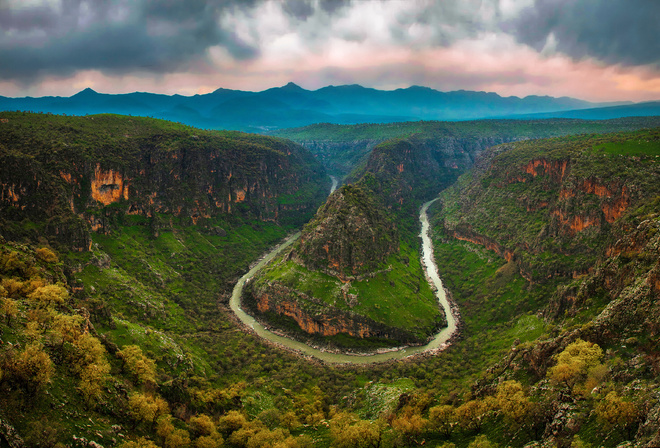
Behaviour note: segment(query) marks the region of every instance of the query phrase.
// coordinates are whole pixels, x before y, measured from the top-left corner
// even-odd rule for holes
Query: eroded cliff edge
[[[268,323],[298,336],[326,337],[344,335],[359,339],[377,340],[384,345],[416,344],[424,342],[431,333],[446,324],[443,314],[432,298],[428,302],[429,290],[424,278],[415,277],[417,270],[406,272],[403,283],[398,276],[410,268],[409,250],[401,255],[399,237],[395,226],[369,192],[358,186],[348,185],[337,190],[319,210],[314,219],[306,225],[299,240],[292,248],[256,277],[245,288],[244,305],[252,314]],[[391,315],[391,311],[407,314],[403,308],[391,309],[390,299],[378,294],[380,287],[403,288],[406,281],[411,282],[408,295],[402,298],[414,309],[421,294],[427,302],[430,319],[420,325],[407,325]],[[401,265],[404,256],[407,266]]]
[[[308,220],[323,200],[329,184],[325,171],[307,150],[290,141],[235,132],[211,132],[154,119],[108,115],[68,117],[41,114],[3,113],[0,136],[0,204],[2,233],[11,238],[44,236],[62,245],[81,251],[88,250],[91,243],[90,231],[108,233],[126,216],[136,215],[147,219],[155,234],[171,217],[192,225],[212,225],[210,219],[219,216],[238,216],[251,220],[300,225]],[[24,221],[31,222],[32,226],[12,224]]]

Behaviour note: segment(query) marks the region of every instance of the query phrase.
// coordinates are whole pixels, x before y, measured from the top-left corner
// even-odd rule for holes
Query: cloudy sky
[[[140,91],[188,95],[211,92],[219,87],[259,91],[292,81],[308,89],[355,83],[386,90],[420,84],[444,91],[459,89],[493,91],[503,95],[533,95],[569,96],[595,101],[633,100],[637,101],[660,100],[660,0],[281,0],[0,0],[0,96],[70,95],[88,86],[104,94]]]

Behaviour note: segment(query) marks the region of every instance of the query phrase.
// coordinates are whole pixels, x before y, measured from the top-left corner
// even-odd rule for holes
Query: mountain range
[[[18,98],[0,97],[0,110],[9,111],[19,110],[60,114],[81,115],[104,113],[155,117],[208,129],[229,129],[262,133],[282,128],[303,126],[315,123],[351,124],[368,122],[377,123],[424,120],[439,120],[452,121],[491,118],[515,118],[541,114],[534,118],[564,117],[597,119],[660,114],[660,102],[642,103],[594,103],[567,97],[556,98],[547,96],[504,97],[492,92],[459,91],[443,92],[426,87],[415,86],[388,91],[369,88],[358,85],[329,86],[314,90],[306,90],[292,82],[284,86],[256,92],[220,88],[211,93],[191,96],[171,95],[137,92],[125,94],[103,94],[87,88],[70,97],[28,97]]]

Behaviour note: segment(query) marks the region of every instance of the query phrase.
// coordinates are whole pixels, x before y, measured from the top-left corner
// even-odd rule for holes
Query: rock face
[[[114,116],[67,117],[30,114],[5,113],[7,120],[0,135],[0,214],[5,221],[1,231],[11,237],[21,237],[19,229],[11,224],[25,219],[43,226],[41,233],[73,249],[86,250],[90,245],[89,231],[108,233],[125,215],[137,215],[150,219],[166,214],[201,226],[207,219],[223,215],[236,215],[250,219],[300,225],[307,220],[326,195],[329,182],[324,170],[303,147],[283,140],[233,132],[207,132],[152,119]]]
[[[378,268],[390,254],[397,252],[399,248],[398,234],[394,225],[388,218],[383,210],[376,205],[371,195],[358,186],[349,185],[340,188],[328,198],[327,202],[321,207],[313,220],[305,226],[299,241],[291,252],[291,257],[312,270],[319,270],[341,278],[368,273]]]
[[[437,216],[438,222],[449,236],[481,245],[493,250],[502,257],[516,262],[522,275],[530,281],[541,281],[553,277],[577,277],[593,271],[596,261],[603,253],[606,241],[615,223],[636,206],[660,193],[660,184],[652,180],[660,177],[660,165],[653,156],[633,156],[622,153],[607,153],[598,149],[604,145],[629,145],[633,142],[658,140],[660,135],[656,129],[643,135],[636,133],[620,134],[614,139],[606,136],[550,139],[542,141],[526,141],[498,146],[486,153],[476,164],[472,173],[460,179],[456,186],[444,193],[444,206]]]
[[[337,190],[318,211],[314,219],[306,225],[299,240],[290,251],[277,260],[272,262],[273,266],[260,273],[245,287],[243,303],[253,316],[290,332],[292,336],[319,337],[346,335],[361,339],[369,338],[386,339],[393,345],[422,343],[428,338],[428,333],[388,322],[386,317],[360,307],[365,297],[350,292],[352,285],[370,280],[375,281],[377,276],[387,275],[392,268],[387,262],[388,258],[399,251],[399,238],[397,230],[384,211],[374,200],[370,192],[358,186],[346,185]],[[303,286],[303,277],[314,275],[325,282],[322,288]],[[437,320],[429,324],[428,332],[446,325],[443,315],[438,313]],[[369,296],[366,300],[382,305],[382,298]]]
[[[345,334],[357,338],[374,338],[395,340],[403,344],[409,344],[421,342],[419,338],[407,331],[380,323],[359,314],[330,307],[315,298],[277,283],[269,283],[266,287],[255,289],[249,289],[248,308],[256,314],[262,316],[268,313],[272,313],[290,318],[296,323],[300,330],[309,335],[328,337],[340,334]]]

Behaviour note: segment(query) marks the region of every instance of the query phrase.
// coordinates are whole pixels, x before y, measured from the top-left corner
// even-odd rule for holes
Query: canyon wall
[[[328,337],[342,334],[360,338],[371,338],[386,339],[404,344],[420,344],[425,342],[408,331],[382,324],[362,315],[328,306],[318,299],[275,282],[270,282],[260,287],[255,286],[255,282],[251,282],[246,285],[244,292],[243,304],[253,316],[268,321],[268,313],[272,313],[290,318],[294,321],[298,328],[279,328],[287,331],[302,332],[307,335]]]
[[[515,261],[524,277],[531,281],[540,281],[557,276],[573,278],[592,272],[597,259],[602,256],[614,225],[638,205],[660,193],[660,163],[653,156],[628,155],[623,152],[610,154],[596,149],[605,144],[652,139],[658,139],[658,131],[652,131],[650,136],[638,137],[637,133],[597,136],[587,136],[512,143],[498,146],[487,152],[476,162],[474,170],[461,178],[456,185],[442,195],[442,210],[434,212],[436,224],[442,227],[447,236],[481,245],[509,261]]]
[[[14,223],[24,220],[34,222],[39,231],[77,250],[87,250],[90,239],[84,236],[89,230],[107,233],[125,216],[136,215],[153,220],[159,215],[169,215],[196,225],[203,225],[209,219],[222,215],[300,225],[310,218],[327,194],[329,181],[322,166],[301,146],[283,140],[238,133],[213,133],[191,129],[171,131],[165,122],[139,120],[144,127],[135,135],[114,132],[115,127],[132,128],[135,124],[130,117],[112,117],[112,127],[105,123],[89,123],[94,117],[66,117],[72,126],[82,126],[76,133],[49,131],[60,117],[29,115],[9,122],[15,124],[11,132],[0,137],[0,210],[5,221],[1,230],[9,236],[18,230]],[[108,141],[101,141],[96,133],[109,133]]]

